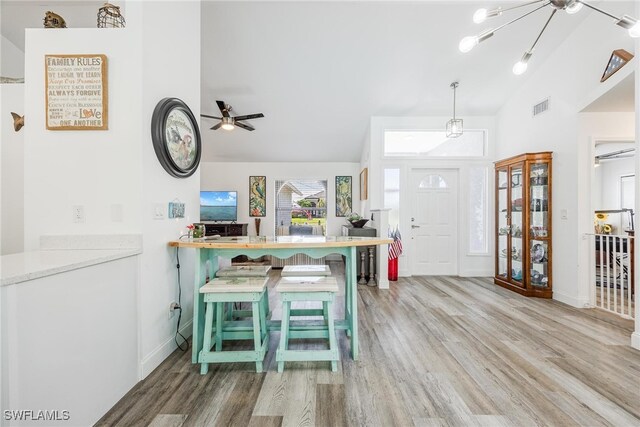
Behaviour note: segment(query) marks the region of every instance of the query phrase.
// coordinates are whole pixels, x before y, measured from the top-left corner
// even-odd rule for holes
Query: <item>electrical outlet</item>
[[[169,319],[172,319],[174,316],[177,309],[180,309],[180,305],[176,302],[172,302],[170,305],[169,312]]]
[[[85,221],[84,205],[75,205],[73,206],[72,207],[72,222],[75,223],[84,223]]]

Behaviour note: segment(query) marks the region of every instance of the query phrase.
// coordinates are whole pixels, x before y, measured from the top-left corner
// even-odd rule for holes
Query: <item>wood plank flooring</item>
[[[280,334],[272,333],[264,373],[256,374],[252,363],[210,365],[209,374],[201,377],[198,366],[190,364],[190,354],[177,351],[143,381],[138,384],[98,422],[99,426],[338,426],[640,426],[640,352],[629,347],[632,322],[595,309],[575,309],[554,301],[526,298],[496,286],[488,279],[445,277],[415,277],[398,280],[389,292],[359,285],[360,361],[350,360],[348,338],[340,331],[341,360],[338,373],[331,373],[328,362],[287,363],[283,374],[276,373],[275,350]],[[292,340],[291,347],[307,348],[325,345],[322,341]],[[277,319],[280,312],[276,292],[270,292],[271,306]],[[330,263],[333,274],[343,278],[342,264]],[[269,286],[275,285],[280,271],[273,271]],[[338,302],[337,316],[343,314],[343,302]]]

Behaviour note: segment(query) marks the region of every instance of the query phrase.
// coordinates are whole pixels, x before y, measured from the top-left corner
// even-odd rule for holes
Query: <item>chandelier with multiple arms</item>
[[[506,8],[499,7],[492,10],[488,10],[483,8],[476,11],[473,17],[474,23],[482,23],[488,18],[502,15],[503,12],[523,7],[534,5],[538,6],[520,16],[493,29],[488,29],[477,35],[463,38],[459,44],[459,50],[464,53],[468,52],[481,42],[493,36],[495,32],[535,12],[548,6],[553,8],[552,12],[529,50],[526,51],[523,56],[513,67],[514,74],[519,75],[524,73],[527,68],[527,64],[533,53],[535,47],[549,23],[558,10],[563,10],[570,14],[576,13],[585,6],[607,16],[616,20],[616,24],[623,28],[627,29],[631,37],[640,37],[640,22],[634,18],[628,15],[618,17],[599,8],[589,4],[582,0],[535,0],[519,5]]]

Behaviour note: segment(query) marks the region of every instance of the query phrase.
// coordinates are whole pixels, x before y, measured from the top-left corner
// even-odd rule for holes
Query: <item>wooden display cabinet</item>
[[[545,298],[552,298],[552,153],[547,151],[539,153],[528,153],[495,162],[496,208],[496,231],[495,272],[494,283],[523,295]]]

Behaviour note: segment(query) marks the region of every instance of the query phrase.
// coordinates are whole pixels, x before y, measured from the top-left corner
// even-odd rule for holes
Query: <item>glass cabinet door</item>
[[[523,226],[523,172],[524,168],[522,163],[514,166],[510,170],[510,201],[511,205],[510,232],[510,241],[511,275],[512,283],[522,286],[524,273],[523,268],[522,247],[523,249],[523,234],[522,230]]]
[[[497,205],[498,212],[497,216],[498,228],[497,244],[498,248],[497,265],[497,275],[502,278],[508,279],[509,265],[508,238],[510,233],[510,229],[508,209],[508,173],[507,169],[502,169],[497,172]]]
[[[539,163],[531,164],[529,188],[530,196],[530,224],[529,237],[530,259],[529,283],[535,287],[541,287],[545,288],[549,286],[548,280],[549,246],[549,163]]]

